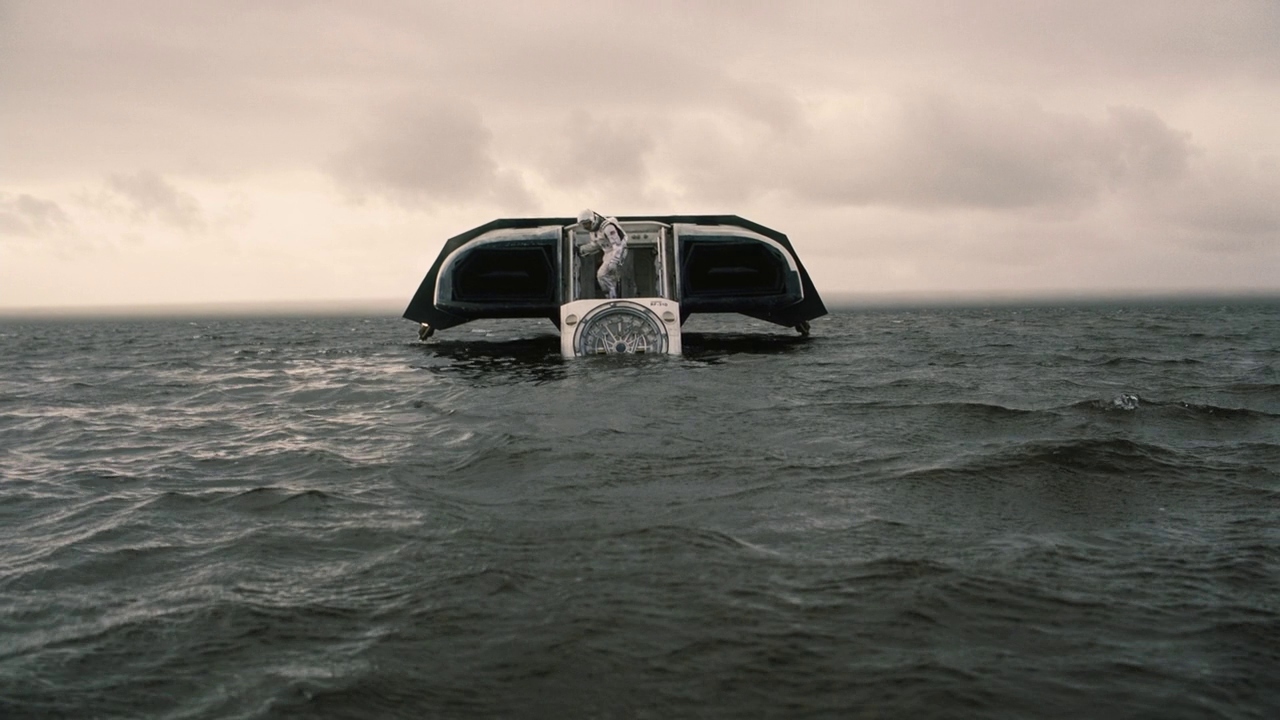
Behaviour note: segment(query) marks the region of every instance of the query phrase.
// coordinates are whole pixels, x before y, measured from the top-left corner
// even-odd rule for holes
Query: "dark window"
[[[732,296],[777,294],[785,292],[785,261],[766,245],[756,242],[705,242],[689,241],[686,248],[683,276],[684,294],[688,296]]]
[[[552,256],[552,248],[548,247],[480,248],[472,251],[463,258],[454,272],[454,299],[461,302],[525,301],[540,302],[554,302],[557,281]]]

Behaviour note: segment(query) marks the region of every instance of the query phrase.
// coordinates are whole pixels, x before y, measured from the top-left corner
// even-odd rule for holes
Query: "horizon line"
[[[1187,291],[1015,293],[877,293],[831,292],[824,294],[824,303],[831,309],[876,309],[1032,305],[1102,305],[1120,303],[1199,303],[1280,302],[1280,290],[1242,290],[1238,291]],[[352,298],[340,300],[292,300],[135,303],[129,304],[0,307],[0,319],[105,318],[223,317],[313,316],[326,314],[365,315],[401,314],[405,301],[388,298]]]

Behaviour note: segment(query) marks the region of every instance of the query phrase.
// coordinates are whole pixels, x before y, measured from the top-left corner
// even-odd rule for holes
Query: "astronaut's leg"
[[[617,280],[616,276],[607,265],[602,265],[597,274],[597,280],[600,287],[606,298],[614,300],[617,296]]]
[[[616,299],[618,295],[620,257],[614,253],[607,253],[603,259],[597,274],[598,282],[607,299]]]

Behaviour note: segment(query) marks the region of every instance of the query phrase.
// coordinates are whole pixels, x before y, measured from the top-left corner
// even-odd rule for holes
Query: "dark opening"
[[[453,274],[454,299],[461,302],[474,302],[511,301],[554,302],[557,281],[551,247],[481,248],[471,251],[460,262]]]
[[[686,296],[731,296],[779,294],[785,292],[784,260],[768,247],[758,242],[705,242],[688,244],[684,266],[683,288]]]

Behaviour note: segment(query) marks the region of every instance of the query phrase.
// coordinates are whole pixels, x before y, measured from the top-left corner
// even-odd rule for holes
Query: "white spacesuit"
[[[581,228],[590,232],[590,240],[579,248],[579,253],[583,255],[592,253],[598,250],[603,252],[600,268],[597,272],[597,282],[608,299],[616,299],[618,294],[621,266],[627,255],[627,236],[615,218],[602,216],[590,210],[583,210],[578,217],[578,223]]]

